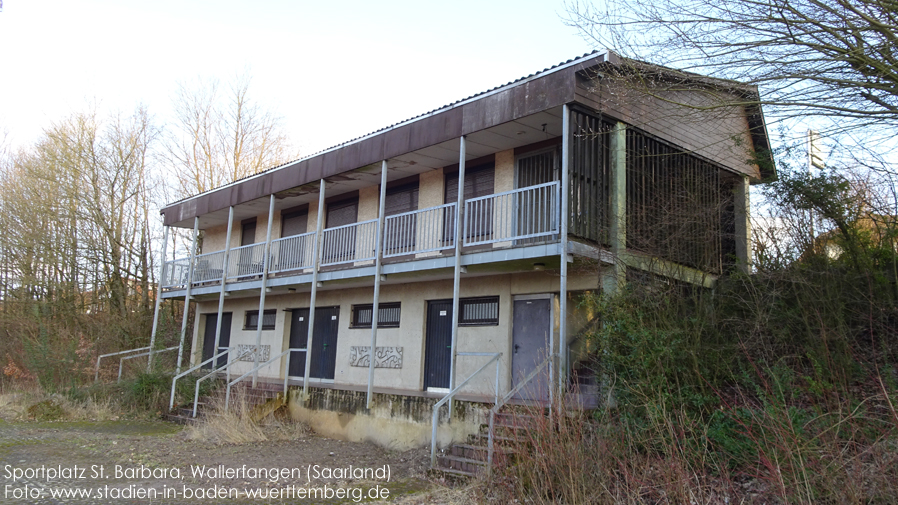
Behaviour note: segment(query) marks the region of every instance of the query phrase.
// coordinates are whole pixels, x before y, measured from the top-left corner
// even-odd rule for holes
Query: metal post
[[[388,164],[386,160],[382,160],[382,169],[378,221],[376,236],[376,263],[374,285],[374,297],[373,304],[371,346],[370,344],[367,398],[366,408],[370,409],[372,403],[376,348],[379,307],[379,297],[382,267],[383,245],[385,213],[385,204],[387,180],[387,172]]]
[[[558,383],[559,393],[563,392],[567,375],[567,299],[568,253],[567,249],[568,237],[569,170],[571,134],[570,127],[570,109],[566,103],[563,107],[562,159],[561,174],[562,185],[561,192],[561,212],[560,221],[561,253],[560,276],[560,309],[558,365]]]
[[[154,315],[150,343],[150,352],[147,367],[147,373],[150,373],[153,363],[153,351],[155,344],[155,339],[158,327],[158,323],[162,290],[162,286],[165,278],[166,264],[167,242],[169,228],[163,224],[163,238],[162,259],[160,273],[160,277],[157,281],[157,293],[155,303]]]
[[[221,285],[216,325],[215,339],[213,355],[217,354],[219,349],[224,299],[226,291],[226,283],[229,266],[229,255],[232,231],[234,208],[230,205],[229,210],[228,225],[226,237],[225,251],[223,259]],[[217,368],[217,362],[213,362],[213,369]],[[230,354],[227,358],[230,359]]]
[[[622,254],[626,248],[627,219],[626,212],[627,165],[626,156],[626,127],[625,123],[617,122],[610,133],[609,146],[611,171],[610,234],[610,243],[614,264],[612,268],[612,273],[606,281],[604,288],[608,294],[618,294],[626,281],[626,266],[623,261]]]
[[[307,342],[306,345],[306,355],[303,385],[303,398],[307,398],[309,380],[315,317],[315,308],[316,302],[320,255],[322,247],[323,225],[323,215],[325,207],[325,180],[321,178],[320,183],[315,247],[313,251],[313,274],[311,288]]]
[[[186,338],[186,334],[189,306],[191,294],[197,242],[198,238],[198,217],[195,217],[193,236],[188,265],[188,273],[181,329],[179,348],[178,353],[176,371],[176,375],[180,374],[182,363],[184,346],[184,342]]]
[[[460,136],[460,143],[458,185],[455,231],[455,264],[453,286],[453,296],[451,346],[450,383],[449,387],[450,391],[455,387],[457,352],[457,341],[459,310],[459,296],[461,267],[460,260],[463,241],[464,227],[461,221],[465,218],[464,209],[465,200],[464,195],[465,180],[466,136]],[[448,418],[451,420],[454,404],[453,399],[450,397],[449,404]]]
[[[272,224],[275,205],[275,194],[270,194],[270,200],[265,247],[264,250],[262,280],[256,334],[256,343],[254,353],[254,370],[252,381],[252,388],[256,387],[261,344],[261,337],[264,315],[264,310],[266,295],[269,264],[270,247],[272,231]]]

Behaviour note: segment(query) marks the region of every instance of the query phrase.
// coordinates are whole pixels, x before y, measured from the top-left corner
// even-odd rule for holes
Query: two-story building
[[[749,265],[748,185],[774,175],[763,162],[769,148],[762,112],[751,103],[755,88],[654,67],[655,90],[635,86],[627,76],[628,63],[610,51],[580,57],[296,161],[171,204],[162,209],[165,226],[203,231],[202,250],[193,256],[165,261],[161,298],[194,301],[197,315],[189,359],[195,365],[230,347],[219,363],[235,358],[233,369],[240,374],[285,352],[282,358],[257,372],[261,380],[290,380],[297,390],[293,412],[327,433],[397,445],[413,445],[429,440],[429,406],[498,354],[498,366],[477,375],[461,391],[465,400],[490,402],[518,385],[541,364],[548,363],[518,394],[521,398],[544,399],[550,390],[566,390],[588,347],[579,335],[592,316],[577,303],[579,293],[617,289],[630,275],[712,286],[719,275]]]

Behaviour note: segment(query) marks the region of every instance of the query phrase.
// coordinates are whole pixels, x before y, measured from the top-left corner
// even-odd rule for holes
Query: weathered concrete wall
[[[310,425],[316,432],[329,437],[352,441],[371,442],[397,451],[429,445],[432,434],[432,418],[433,406],[440,399],[389,394],[374,394],[372,410],[366,409],[366,392],[315,388],[310,388],[308,402],[303,402],[302,387],[291,388],[288,405],[291,416]],[[488,423],[489,405],[458,401],[455,414],[450,423],[446,420],[447,407],[441,407],[437,436],[438,446],[445,447],[451,443],[463,441],[470,434],[478,432],[481,424]]]

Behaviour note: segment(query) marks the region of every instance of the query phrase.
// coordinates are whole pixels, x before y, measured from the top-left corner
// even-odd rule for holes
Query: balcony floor
[[[515,270],[514,263],[539,258],[553,258],[556,268],[562,248],[560,241],[513,247],[481,249],[462,253],[460,264],[468,268],[468,275],[487,275],[491,273],[504,273]],[[451,277],[454,266],[454,255],[445,253],[419,258],[403,257],[384,260],[382,273],[387,276],[402,277],[406,282]],[[324,283],[338,283],[343,287],[370,285],[375,272],[375,265],[371,261],[361,266],[326,267],[319,270],[318,281]],[[310,272],[295,273],[288,272],[269,277],[267,283],[268,289],[291,288],[303,291],[309,290],[314,275]],[[262,285],[261,279],[257,276],[251,279],[231,281],[226,284],[226,291],[235,296],[244,291],[248,297],[260,292]],[[220,280],[193,286],[191,296],[202,297],[219,294],[221,290]],[[164,299],[183,299],[186,295],[186,288],[166,290],[161,294]],[[523,262],[517,270],[528,270],[529,266]],[[548,268],[552,268],[551,260],[546,262]]]

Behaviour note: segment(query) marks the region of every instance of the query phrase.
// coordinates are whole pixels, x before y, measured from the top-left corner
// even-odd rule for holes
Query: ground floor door
[[[549,353],[549,345],[550,335],[553,330],[553,320],[551,308],[551,298],[539,298],[535,299],[514,299],[512,338],[512,388],[522,383],[526,378],[537,366],[543,362]],[[528,383],[516,394],[515,398],[534,400],[548,400],[548,385],[549,379],[548,366],[540,374]]]
[[[424,389],[433,388],[446,389],[450,388],[450,373],[452,354],[451,344],[452,322],[452,300],[428,301],[425,342],[424,383]]]
[[[333,380],[335,375],[336,353],[339,319],[339,306],[335,307],[316,307],[310,367],[310,378],[329,380]],[[289,340],[290,348],[307,348],[309,308],[292,310]],[[301,351],[291,352],[289,375],[293,377],[304,377],[305,373],[306,351]]]
[[[205,327],[202,352],[202,361],[205,362],[219,352],[215,350],[215,338],[218,315],[217,313],[205,314]],[[232,315],[232,312],[223,312],[222,319],[221,330],[219,340],[219,348],[225,348],[229,346]],[[228,362],[228,355],[226,354],[218,358],[215,367],[223,366]],[[211,362],[208,367],[213,368]]]

